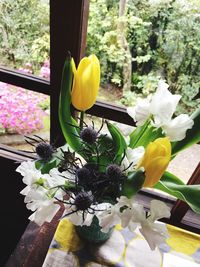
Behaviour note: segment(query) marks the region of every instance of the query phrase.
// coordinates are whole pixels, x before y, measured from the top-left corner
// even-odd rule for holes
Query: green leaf
[[[124,183],[122,187],[122,195],[123,195],[129,198],[133,197],[142,187],[143,184],[145,180],[145,175],[143,171],[142,170],[138,170],[138,171],[130,173]]]
[[[81,144],[80,139],[78,136],[79,134],[77,122],[75,121],[71,115],[71,109],[70,111],[71,103],[71,92],[73,76],[72,65],[70,56],[68,56],[65,61],[63,68],[60,96],[59,103],[59,118],[61,129],[66,141],[72,149],[78,152],[81,150]]]
[[[47,162],[42,161],[44,160],[39,160],[35,161],[35,165],[36,169],[40,170],[42,174],[50,173],[48,172],[53,168],[57,167],[57,159],[53,158],[53,159]]]
[[[148,119],[143,125],[136,128],[130,135],[130,143],[129,145],[132,149],[141,146],[145,147],[150,143],[148,142],[152,142],[156,139],[164,136],[162,133],[162,129],[160,128],[157,129],[150,124],[150,119]]]
[[[115,153],[113,145],[113,141],[109,136],[101,135],[98,140],[98,145],[99,159],[98,157],[99,170],[100,172],[104,172],[108,164],[112,163]],[[93,159],[90,159],[89,162],[93,162],[91,161],[97,162],[97,158]]]
[[[125,141],[124,137],[118,128],[112,124],[106,121],[107,127],[111,135],[113,140],[113,144],[115,152],[115,156],[116,155],[114,160],[115,162],[119,162],[123,156],[127,147],[126,141]]]
[[[129,146],[132,148],[135,148],[139,145],[137,145],[140,139],[148,127],[148,126],[150,122],[150,120],[148,120],[141,126],[136,127],[130,135],[130,142]]]
[[[183,140],[175,142],[172,143],[172,158],[176,156],[179,152],[191,146],[200,142],[200,109],[199,107],[191,116],[191,117],[194,121],[194,125],[193,125],[192,129],[187,130],[186,135],[186,136]]]
[[[165,192],[181,200],[182,200],[188,204],[194,212],[199,213],[200,213],[200,185],[185,185],[179,178],[172,174],[166,171],[161,179],[154,187],[155,188]]]

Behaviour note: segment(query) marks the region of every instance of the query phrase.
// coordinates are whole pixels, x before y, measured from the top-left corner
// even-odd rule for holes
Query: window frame
[[[50,81],[31,75],[23,74],[15,70],[11,70],[6,68],[0,68],[0,81],[4,82],[37,92],[50,95],[50,142],[57,146],[63,145],[64,140],[59,123],[58,114],[59,91],[61,81],[62,69],[67,52],[70,51],[76,63],[77,64],[84,55],[86,44],[87,28],[87,24],[89,12],[89,0],[75,0],[71,1],[61,0],[60,1],[50,0],[50,69],[51,67]],[[100,101],[96,101],[95,105],[86,112],[89,114],[133,126],[135,126],[134,122],[127,113],[125,108],[119,106],[106,103]],[[162,220],[166,222],[194,232],[199,231],[196,227],[193,226],[191,220],[190,225],[183,224],[181,221],[184,216],[189,209],[188,205],[178,199],[177,201],[172,201],[174,204],[172,208],[170,219]],[[24,156],[30,158],[30,155],[15,150],[4,145],[0,145],[1,156],[6,154],[13,158],[15,154]],[[188,184],[200,183],[200,164],[199,164],[189,180]],[[162,196],[158,194],[157,198],[162,200]],[[140,193],[145,194],[145,190]],[[155,196],[154,193],[150,194]]]

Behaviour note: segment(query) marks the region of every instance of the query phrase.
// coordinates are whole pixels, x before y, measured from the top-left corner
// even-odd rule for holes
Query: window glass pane
[[[196,144],[185,150],[180,152],[170,163],[167,170],[170,172],[171,172],[182,180],[183,180],[183,182],[187,183],[198,164],[199,163],[200,155],[200,145]]]
[[[4,66],[17,69],[25,72],[34,74],[49,79],[49,5],[48,0],[0,0],[0,64]]]
[[[49,96],[39,93],[24,89],[0,82],[0,143],[8,145],[20,149],[27,150],[32,150],[33,148],[25,142],[25,136],[33,136],[34,134],[39,136],[46,140],[49,140],[49,102],[50,104]]]
[[[200,70],[200,65],[198,60],[200,53],[200,37],[199,17],[200,3],[198,0],[182,1],[178,0],[172,1],[162,1],[144,0],[140,1],[130,0],[91,0],[88,26],[87,45],[87,55],[94,53],[100,58],[102,74],[101,81],[101,87],[99,99],[112,103],[129,106],[134,105],[138,97],[146,97],[154,92],[157,87],[157,83],[160,78],[165,79],[170,86],[169,90],[173,93],[182,95],[177,113],[191,113],[200,103],[199,99],[194,99],[198,93],[200,84],[199,80]]]
[[[192,222],[192,225],[196,227],[198,229],[200,229],[200,214],[194,213],[190,208],[185,215],[182,220],[182,223],[191,224]]]

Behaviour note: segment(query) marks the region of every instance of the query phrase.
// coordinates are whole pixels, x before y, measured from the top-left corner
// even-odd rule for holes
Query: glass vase
[[[99,226],[99,222],[97,217],[95,216],[94,215],[93,220],[90,226],[76,226],[76,231],[80,238],[91,243],[100,243],[104,242],[109,239],[113,231],[114,227],[110,228],[110,230],[106,233],[105,233],[101,231],[101,227]]]

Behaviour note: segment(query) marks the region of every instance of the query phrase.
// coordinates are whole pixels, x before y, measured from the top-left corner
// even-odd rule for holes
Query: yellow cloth
[[[114,230],[110,238],[104,243],[100,245],[89,244],[81,240],[76,233],[74,226],[66,219],[61,220],[58,226],[50,246],[48,253],[44,262],[43,267],[102,267],[106,266],[125,267],[166,267],[170,266],[177,267],[175,266],[181,267],[200,266],[200,236],[182,229],[168,225],[168,229],[170,237],[166,240],[166,244],[162,245],[154,251],[151,251],[145,239],[137,232],[131,232],[127,229],[124,229],[117,225]],[[178,265],[174,262],[169,265],[165,259],[166,254],[168,256],[172,255],[172,261],[178,259],[185,260],[185,264]],[[170,263],[170,258],[168,260]]]

